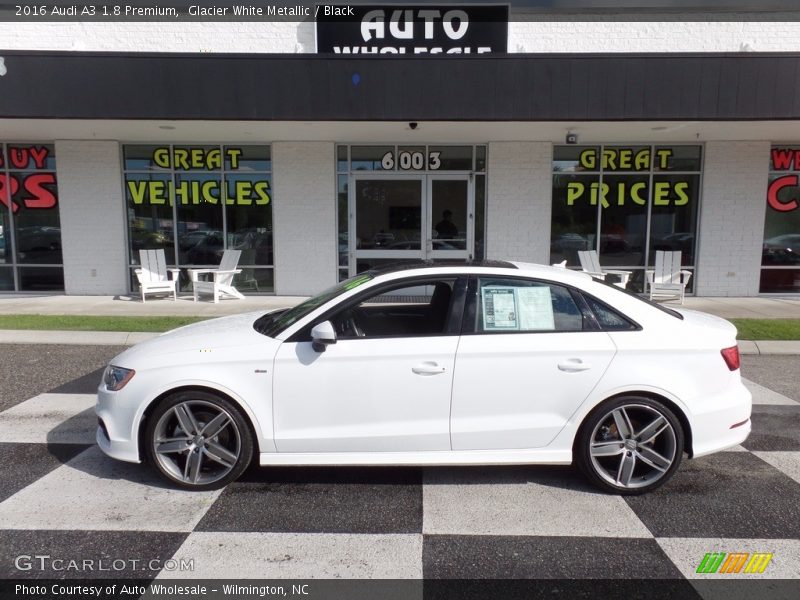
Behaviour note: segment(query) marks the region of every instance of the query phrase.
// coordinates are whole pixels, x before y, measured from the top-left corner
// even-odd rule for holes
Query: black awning
[[[0,118],[262,120],[301,121],[390,121],[395,120],[452,121],[737,120],[782,120],[800,118],[800,53],[691,54],[517,55],[470,57],[400,58],[287,55],[104,53],[0,51],[8,71],[0,80]]]

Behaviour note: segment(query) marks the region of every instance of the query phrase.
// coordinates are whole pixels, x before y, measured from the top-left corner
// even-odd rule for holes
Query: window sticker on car
[[[484,331],[555,331],[555,323],[551,290],[548,286],[525,287],[503,286],[487,286],[482,288],[482,298]]]
[[[488,331],[507,330],[515,330],[519,328],[518,323],[515,292],[515,288],[504,286],[487,286],[482,289],[482,301],[484,330]]]
[[[551,291],[550,287],[542,286],[540,287],[526,287],[516,288],[520,326],[520,330],[555,330],[555,324]]]

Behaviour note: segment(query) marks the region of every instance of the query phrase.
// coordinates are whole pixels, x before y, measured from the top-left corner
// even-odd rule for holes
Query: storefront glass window
[[[762,250],[762,265],[760,285],[760,293],[800,293],[800,145],[782,145],[771,148],[769,181],[767,191],[767,202]]]
[[[9,266],[0,268],[0,290],[45,291],[58,291],[64,289],[61,243],[60,219],[58,209],[58,192],[55,168],[55,153],[53,145],[9,143],[0,145],[0,254],[0,264]],[[37,268],[21,268],[22,265],[37,265]]]
[[[690,270],[694,269],[702,152],[702,146],[660,146],[626,145],[588,146],[567,145],[554,147],[551,247],[551,263],[566,261],[569,267],[580,266],[577,253],[581,250],[596,250],[602,265],[634,271],[629,288],[639,291],[644,289],[645,268],[654,264],[656,250],[681,251],[683,265]]]
[[[124,147],[124,181],[128,212],[130,263],[132,269],[139,263],[139,249],[163,248],[168,265],[181,268],[218,266],[225,249],[241,249],[239,267],[243,271],[234,279],[234,285],[243,292],[273,292],[273,252],[271,166],[270,147],[265,145],[236,146],[232,145],[129,145]],[[188,274],[181,273],[181,289],[190,290]],[[132,289],[136,291],[136,279],[131,276]]]
[[[394,145],[358,146],[338,145],[335,154],[337,170],[337,229],[338,275],[340,280],[369,268],[412,260],[481,260],[485,256],[486,190],[487,146],[457,145]]]

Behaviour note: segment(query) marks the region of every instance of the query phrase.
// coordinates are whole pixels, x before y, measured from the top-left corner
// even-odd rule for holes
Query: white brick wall
[[[800,26],[795,13],[728,13],[721,15],[710,13],[694,13],[695,21],[675,20],[676,15],[644,14],[549,14],[533,13],[521,21],[522,11],[513,11],[514,20],[509,22],[508,52],[677,52],[800,51]],[[90,51],[306,53],[315,51],[315,25],[311,22],[219,22],[215,22],[19,23],[0,23],[0,47],[7,49]]]
[[[337,260],[334,144],[330,142],[275,142],[272,146],[274,203],[273,212],[276,293],[280,295],[306,295],[317,292],[334,284],[337,279]]]
[[[551,217],[552,159],[552,144],[548,142],[499,142],[489,144],[488,151],[487,238],[487,258],[536,262],[546,264],[549,259]]]
[[[145,52],[295,53],[315,51],[315,31],[313,23],[285,22],[206,22],[152,22],[20,23],[8,22],[0,23],[0,48],[19,50],[29,49],[44,50]]]
[[[699,296],[753,296],[758,294],[761,256],[766,204],[765,198],[767,185],[770,142],[710,142],[706,144],[704,169],[696,287]]]
[[[125,211],[121,188],[121,168],[118,142],[111,141],[70,141],[55,141],[56,159],[64,268],[65,290],[67,294],[99,295],[122,294],[127,292],[127,280],[125,232]]]

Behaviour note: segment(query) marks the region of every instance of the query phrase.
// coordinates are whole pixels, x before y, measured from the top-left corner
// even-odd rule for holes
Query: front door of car
[[[471,284],[465,314],[465,331],[458,348],[453,393],[452,422],[452,445],[454,450],[539,448],[548,445],[563,428],[603,375],[615,354],[616,348],[607,332],[589,329],[590,324],[579,307],[577,300],[566,287],[527,279],[499,277],[476,277]]]
[[[450,278],[407,281],[371,292],[311,324],[281,346],[275,358],[273,391],[274,435],[278,452],[304,453],[321,452],[397,452],[450,450],[450,403],[453,373],[466,279]],[[338,338],[321,353],[314,349],[310,340],[310,326],[321,320],[331,320]]]

